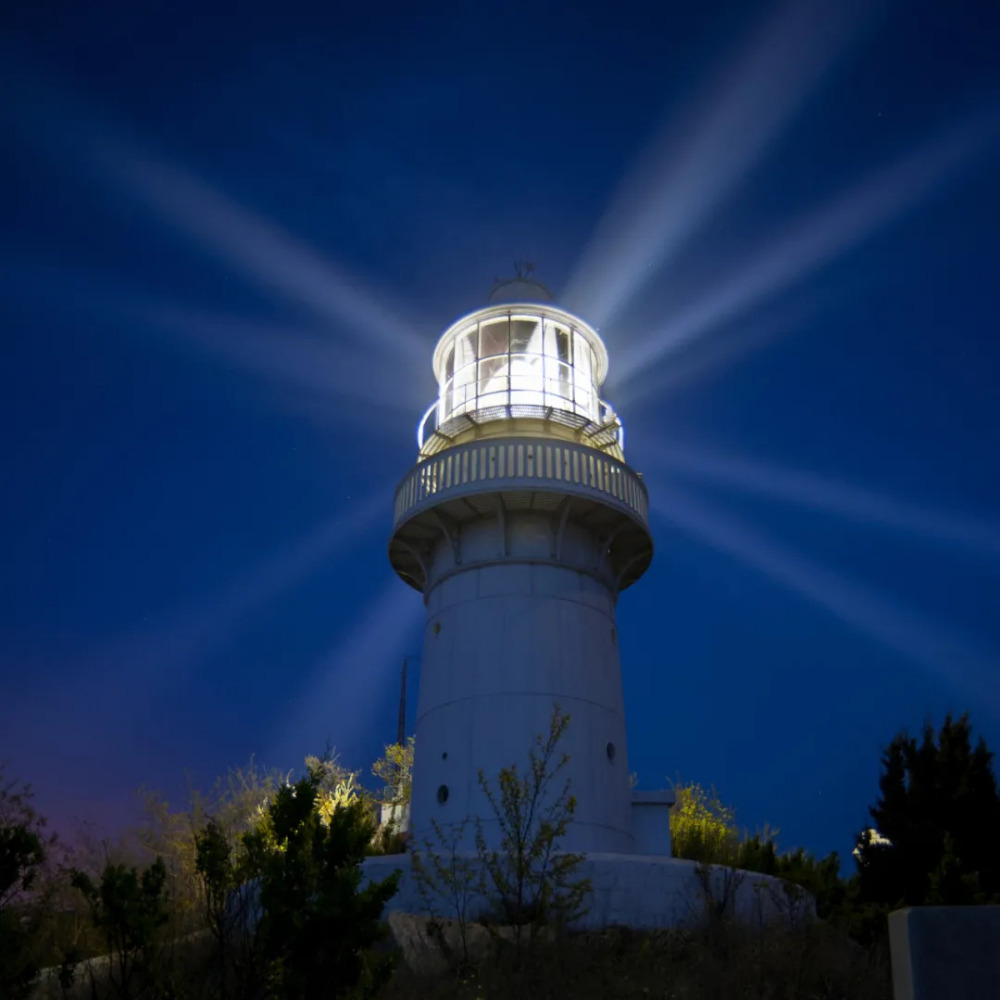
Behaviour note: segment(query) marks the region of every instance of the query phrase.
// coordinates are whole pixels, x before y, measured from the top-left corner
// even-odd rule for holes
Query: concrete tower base
[[[666,856],[588,853],[579,870],[579,877],[589,879],[592,887],[587,912],[573,924],[573,929],[592,930],[615,926],[649,930],[695,925],[706,919],[713,906],[718,911],[724,905],[737,920],[749,924],[766,923],[774,919],[788,919],[797,922],[816,915],[814,899],[779,879],[757,873],[710,866],[707,880],[699,875],[697,863]],[[397,895],[388,903],[388,911],[455,919],[453,906],[447,899],[434,900],[434,913],[430,914],[410,869],[410,854],[371,857],[363,863],[365,878],[378,881],[401,869],[403,875]],[[470,921],[487,916],[492,908],[489,898],[479,898],[469,907]]]

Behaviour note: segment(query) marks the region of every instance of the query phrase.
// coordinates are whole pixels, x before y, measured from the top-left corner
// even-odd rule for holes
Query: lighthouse
[[[601,394],[609,357],[600,336],[585,320],[554,304],[544,287],[522,275],[496,286],[488,304],[456,321],[440,337],[432,359],[439,393],[418,425],[416,463],[397,486],[389,558],[399,577],[422,594],[426,610],[410,809],[411,833],[418,852],[445,845],[444,867],[464,856],[459,880],[483,857],[475,835],[481,829],[488,850],[501,849],[499,824],[480,782],[480,773],[493,787],[501,770],[515,764],[523,771],[535,738],[547,736],[555,704],[570,720],[558,750],[568,758],[558,786],[568,777],[577,808],[559,849],[583,854],[579,873],[590,885],[586,910],[574,922],[579,927],[663,928],[684,925],[705,911],[706,898],[726,901],[738,919],[751,922],[779,915],[797,920],[814,912],[811,901],[786,905],[781,880],[744,871],[733,880],[721,866],[706,874],[694,861],[671,857],[669,812],[674,790],[637,791],[630,781],[616,612],[619,595],[641,577],[653,558],[646,486],[625,460],[623,423]],[[402,877],[388,909],[400,913],[489,918],[496,901],[474,894],[471,911],[457,911],[450,891],[430,890],[404,854],[366,858],[366,878]]]
[[[488,842],[497,840],[499,830],[479,781],[480,772],[493,780],[502,768],[525,762],[535,736],[547,733],[555,703],[571,718],[559,750],[569,756],[565,770],[578,806],[563,846],[566,850],[627,855],[670,852],[665,808],[657,808],[660,848],[649,846],[651,806],[668,806],[665,797],[635,795],[630,784],[616,609],[619,595],[643,575],[652,558],[647,491],[640,475],[625,462],[623,423],[600,392],[608,370],[608,352],[598,333],[583,319],[555,305],[542,285],[524,276],[497,285],[487,305],[457,320],[440,337],[432,358],[438,394],[418,426],[416,462],[397,487],[389,555],[396,574],[421,593],[426,608],[411,805],[413,835],[426,836],[434,820],[455,830],[464,819],[477,818]],[[473,824],[467,824],[465,849],[473,850]]]

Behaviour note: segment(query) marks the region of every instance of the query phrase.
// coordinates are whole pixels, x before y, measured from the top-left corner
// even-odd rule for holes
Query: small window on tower
[[[440,785],[437,791],[437,799],[438,803],[443,805],[448,800],[449,794],[449,788],[445,785]]]

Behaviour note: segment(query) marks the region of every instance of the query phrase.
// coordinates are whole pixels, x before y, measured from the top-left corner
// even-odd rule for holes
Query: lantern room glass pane
[[[510,328],[510,354],[515,354],[532,352],[542,354],[541,331],[541,320],[520,317],[511,319]]]
[[[595,354],[586,337],[565,323],[526,311],[470,324],[459,332],[443,357],[438,415],[442,421],[461,414],[512,405],[568,411],[595,421],[599,419],[600,403],[595,378]],[[503,415],[493,410],[494,418]]]
[[[478,326],[474,324],[470,329],[460,334],[456,340],[456,370],[477,359]]]
[[[507,354],[509,350],[509,318],[504,318],[482,323],[480,327],[480,341],[479,358],[485,358]]]
[[[571,351],[572,333],[567,327],[546,319],[544,337],[544,354],[549,357],[568,364],[571,360]]]
[[[556,356],[560,361],[568,364],[572,362],[571,347],[572,341],[571,332],[565,328],[558,328],[556,332]]]
[[[575,410],[593,420],[597,418],[596,394],[593,379],[593,353],[585,338],[579,332],[574,332],[573,341],[573,373]]]
[[[501,355],[487,358],[479,362],[479,396],[478,405],[483,406],[495,405],[506,402],[507,384],[506,372],[507,366],[507,355]]]
[[[575,369],[580,375],[585,376],[588,381],[591,379],[593,367],[592,360],[592,352],[590,346],[582,335],[578,333],[574,333],[574,344],[575,348],[573,365]]]

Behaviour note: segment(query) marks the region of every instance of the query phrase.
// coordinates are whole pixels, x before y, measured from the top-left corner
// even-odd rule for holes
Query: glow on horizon
[[[744,492],[775,498],[781,501],[836,514],[859,522],[882,525],[928,538],[962,545],[974,551],[1000,555],[1000,524],[982,519],[927,508],[806,472],[671,445],[667,448],[646,451],[646,459],[657,469],[677,473],[697,480],[724,484]]]
[[[352,337],[363,345],[375,345],[404,364],[426,363],[430,347],[412,328],[384,307],[376,295],[359,290],[360,282],[278,227],[246,209],[191,174],[141,154],[119,141],[95,142],[89,152],[102,168],[168,223],[191,236],[229,264],[308,309],[333,326],[336,332]]]
[[[834,64],[843,56],[873,9],[854,2],[831,5],[820,19],[810,5],[793,0],[784,0],[738,58],[725,60],[727,66],[734,64],[686,116],[685,124],[673,123],[662,132],[623,181],[565,290],[564,300],[599,327],[609,322],[656,273],[678,254],[687,239],[721,206],[772,146]]]
[[[702,500],[659,481],[648,481],[652,513],[705,544],[734,557],[790,591],[832,614],[845,624],[925,670],[937,679],[958,687],[988,706],[992,714],[1000,716],[1000,699],[997,695],[997,660],[966,637],[951,633],[929,622],[925,614],[910,611],[883,596],[778,545],[734,519],[718,512]]]
[[[787,287],[869,237],[904,214],[984,150],[1000,128],[1000,109],[994,106],[964,122],[879,171],[826,206],[791,225],[780,238],[754,255],[753,263],[723,281],[665,326],[620,351],[615,367],[617,384],[622,384],[706,335],[710,331],[741,316],[766,298]]]

